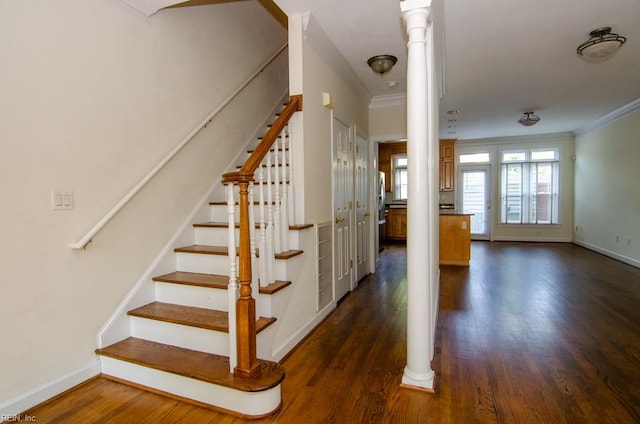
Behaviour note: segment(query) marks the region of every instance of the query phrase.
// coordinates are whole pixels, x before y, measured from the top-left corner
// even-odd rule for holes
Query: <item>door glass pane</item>
[[[487,209],[486,205],[485,180],[486,175],[485,171],[463,171],[463,182],[462,191],[463,189],[462,203],[463,213],[468,213],[473,214],[471,217],[471,234],[485,234],[485,214]]]

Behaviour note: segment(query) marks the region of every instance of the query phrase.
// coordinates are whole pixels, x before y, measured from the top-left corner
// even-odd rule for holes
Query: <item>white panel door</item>
[[[333,179],[334,217],[334,270],[335,274],[334,283],[336,301],[341,299],[351,288],[352,271],[351,218],[353,193],[352,146],[349,127],[334,117],[333,124]]]
[[[368,197],[369,189],[368,181],[369,182],[367,165],[368,161],[368,141],[360,135],[356,135],[355,154],[355,198],[356,236],[355,240],[356,248],[355,256],[356,260],[356,282],[368,274],[369,266],[369,237],[370,217]]]

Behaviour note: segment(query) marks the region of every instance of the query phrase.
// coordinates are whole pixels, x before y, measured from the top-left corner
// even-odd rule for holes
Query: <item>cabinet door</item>
[[[440,140],[440,148],[439,175],[440,173],[439,187],[440,191],[454,191],[455,172],[454,168],[455,152],[455,140]]]
[[[440,183],[441,188],[439,189],[442,191],[453,191],[454,187],[454,162],[451,160],[442,160],[441,163],[441,174],[442,172]]]
[[[396,215],[395,223],[396,227],[396,237],[400,239],[407,239],[407,218],[406,209],[401,210],[401,212]]]
[[[389,209],[388,215],[388,219],[387,237],[391,239],[406,239],[407,235],[407,220],[406,209]]]

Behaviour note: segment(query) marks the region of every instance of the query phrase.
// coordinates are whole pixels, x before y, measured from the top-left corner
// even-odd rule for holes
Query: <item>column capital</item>
[[[418,9],[429,9],[431,6],[432,0],[404,0],[400,2],[400,8],[402,13],[404,14],[413,10]]]

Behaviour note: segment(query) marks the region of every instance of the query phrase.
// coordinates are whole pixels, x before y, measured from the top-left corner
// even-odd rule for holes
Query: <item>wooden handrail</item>
[[[248,187],[254,178],[254,173],[288,123],[295,112],[302,110],[302,95],[295,95],[290,97],[290,102],[276,119],[259,144],[238,172],[223,174],[223,184],[239,184],[239,222],[240,220],[238,271],[239,297],[236,302],[236,330],[237,364],[234,370],[234,376],[250,378],[260,374],[260,366],[257,359],[256,342],[256,323],[255,300],[252,296],[251,284],[252,280],[249,214]]]
[[[253,179],[253,175],[256,170],[288,122],[295,112],[302,111],[302,95],[292,95],[289,103],[277,118],[256,148],[239,171],[223,175],[223,183],[238,183],[241,181],[249,181]]]

